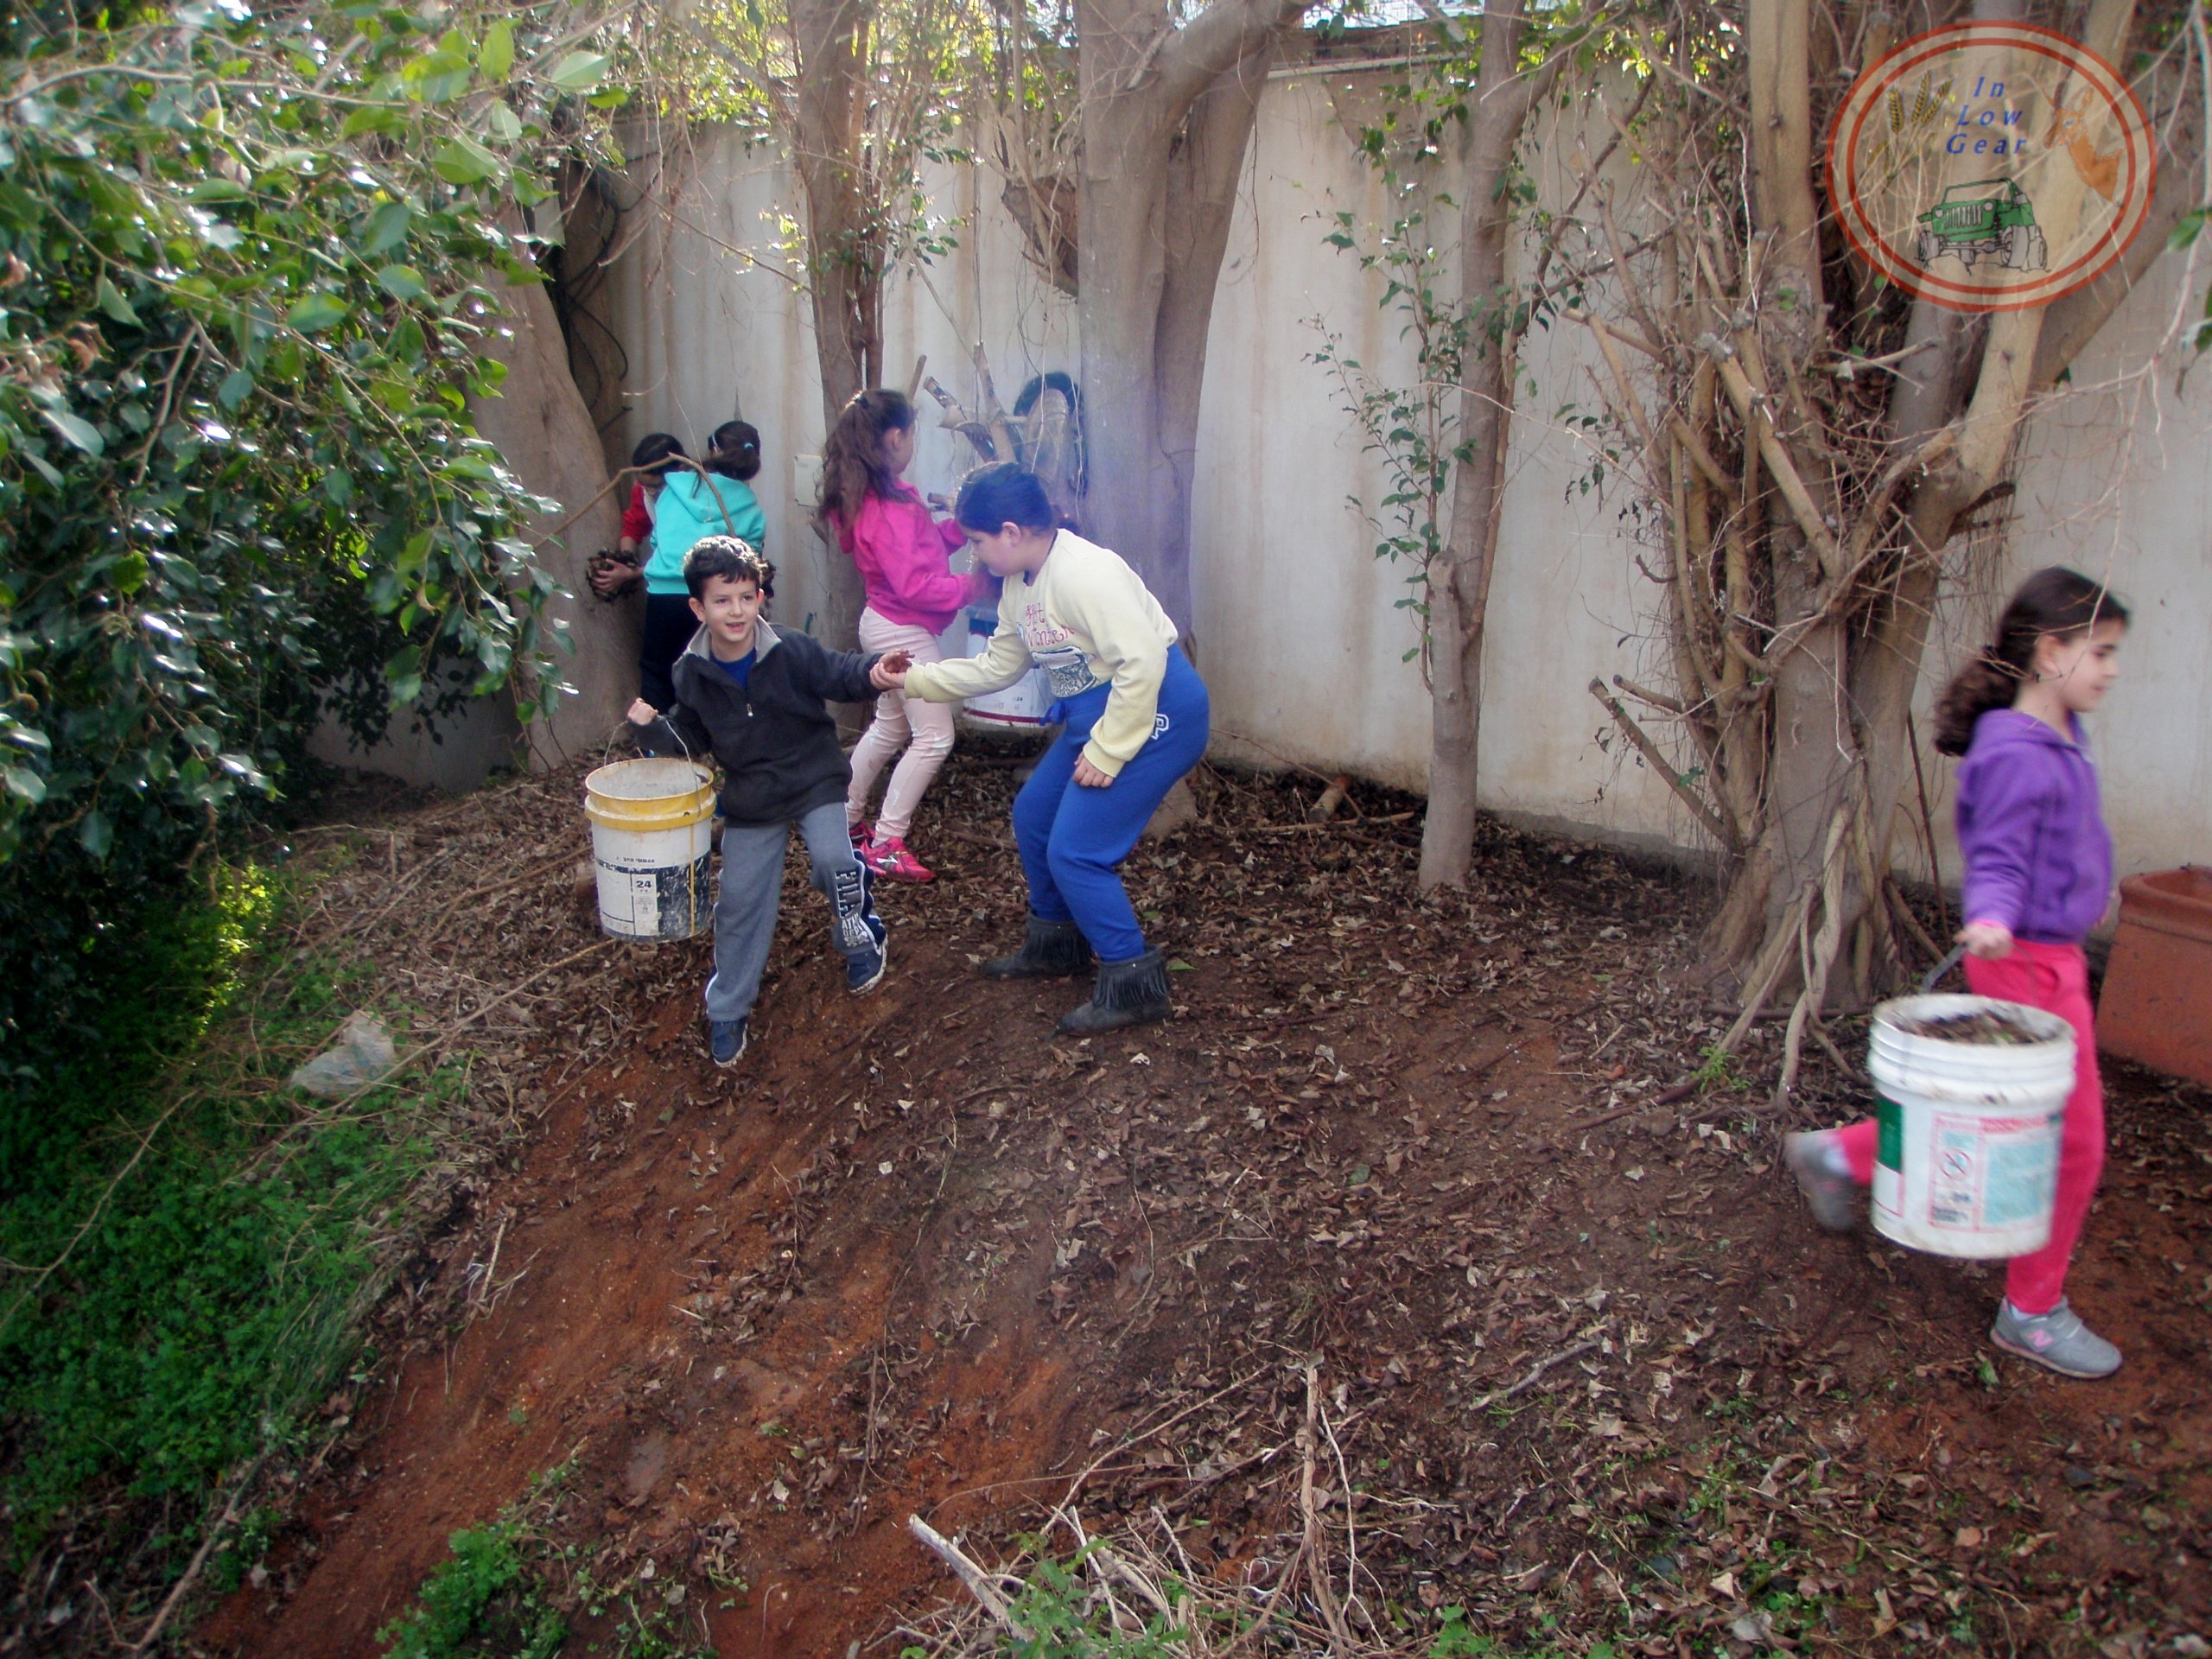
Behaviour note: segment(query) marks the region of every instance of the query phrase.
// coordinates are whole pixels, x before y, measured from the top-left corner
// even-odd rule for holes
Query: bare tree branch
[[[1296,22],[1314,0],[1215,0],[1198,16],[1156,46],[1159,96],[1164,100],[1168,124],[1179,123],[1195,101],[1217,79],[1287,25]]]

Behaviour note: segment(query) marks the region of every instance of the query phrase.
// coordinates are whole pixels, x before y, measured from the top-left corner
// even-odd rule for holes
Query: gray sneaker
[[[1783,1159],[1796,1178],[1819,1227],[1835,1232],[1849,1232],[1856,1227],[1860,1210],[1860,1187],[1848,1174],[1837,1173],[1827,1166],[1825,1155],[1828,1132],[1797,1132],[1785,1135]]]
[[[2099,1379],[2114,1373],[2123,1358],[2117,1347],[2090,1332],[2064,1299],[2044,1315],[2032,1316],[2018,1313],[2006,1298],[1990,1332],[1991,1341],[2000,1349],[2037,1363],[2062,1376],[2080,1379]]]

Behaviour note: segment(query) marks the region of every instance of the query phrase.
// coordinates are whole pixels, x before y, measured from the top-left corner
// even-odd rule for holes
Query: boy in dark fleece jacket
[[[713,754],[724,771],[719,802],[724,822],[721,889],[715,912],[715,971],[704,992],[710,1051],[717,1065],[733,1065],[747,1047],[748,1021],[774,931],[789,827],[797,823],[810,850],[814,885],[833,902],[833,941],[847,962],[849,990],[862,995],[880,984],[887,966],[887,931],[873,905],[869,873],[855,855],[843,813],[849,772],[826,701],[864,702],[891,686],[904,661],[830,652],[804,634],[779,635],[760,615],[772,592],[773,566],[740,537],[710,535],[691,547],[683,567],[692,611],[702,624],[671,669],[676,704],[664,711],[638,700],[628,713],[647,753]]]

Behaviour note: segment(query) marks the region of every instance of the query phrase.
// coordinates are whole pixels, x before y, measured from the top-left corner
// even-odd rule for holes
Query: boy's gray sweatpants
[[[716,1022],[745,1019],[754,1004],[776,925],[790,825],[726,823],[722,833],[721,881],[715,912],[715,971],[704,991],[707,1016]],[[885,931],[874,912],[867,873],[852,849],[842,800],[816,807],[797,821],[810,856],[813,886],[832,899],[832,944],[848,961],[881,948]]]

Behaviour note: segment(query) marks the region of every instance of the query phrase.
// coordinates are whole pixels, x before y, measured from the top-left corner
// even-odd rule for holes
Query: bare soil
[[[2200,1655],[2212,1630],[2212,1143],[2205,1093],[2114,1065],[2108,1171],[2070,1292],[2128,1361],[2107,1384],[2061,1382],[1987,1347],[1999,1273],[1815,1231],[1776,1154],[1780,1132],[1863,1109],[1862,1084],[1829,1073],[1777,1108],[1759,1084],[1659,1104],[1728,1017],[1696,975],[1707,893],[1681,876],[1487,824],[1470,891],[1431,903],[1415,896],[1416,804],[1361,789],[1336,822],[1304,822],[1313,786],[1202,772],[1199,823],[1129,861],[1130,889],[1178,969],[1173,1022],[1079,1043],[1052,1033],[1080,986],[986,983],[975,965],[1019,937],[1024,891],[1004,827],[1012,756],[958,754],[911,840],[940,879],[885,893],[893,968],[878,995],[851,1001],[796,860],[751,1052],[727,1073],[705,1057],[696,1014],[707,945],[591,947],[594,921],[570,874],[587,848],[572,774],[385,820],[391,850],[330,890],[368,915],[430,859],[403,912],[442,917],[427,943],[402,914],[375,924],[399,965],[433,957],[486,998],[527,983],[486,1027],[522,1135],[504,1173],[457,1194],[378,1314],[383,1371],[328,1404],[335,1432],[259,1585],[219,1605],[191,1643],[208,1656],[365,1656],[462,1528],[523,1496],[534,1473],[575,1459],[565,1525],[634,1596],[689,1586],[683,1616],[724,1657],[890,1653],[957,1589],[903,1528],[918,1513],[987,1560],[1064,1501],[1095,1530],[1145,1530],[1223,1594],[1263,1596],[1300,1537],[1299,1430],[1313,1362],[1328,1435],[1318,1497],[1347,1618],[1362,1639],[1419,1652],[1446,1605],[1505,1644],[1651,1653],[1963,1649]]]

